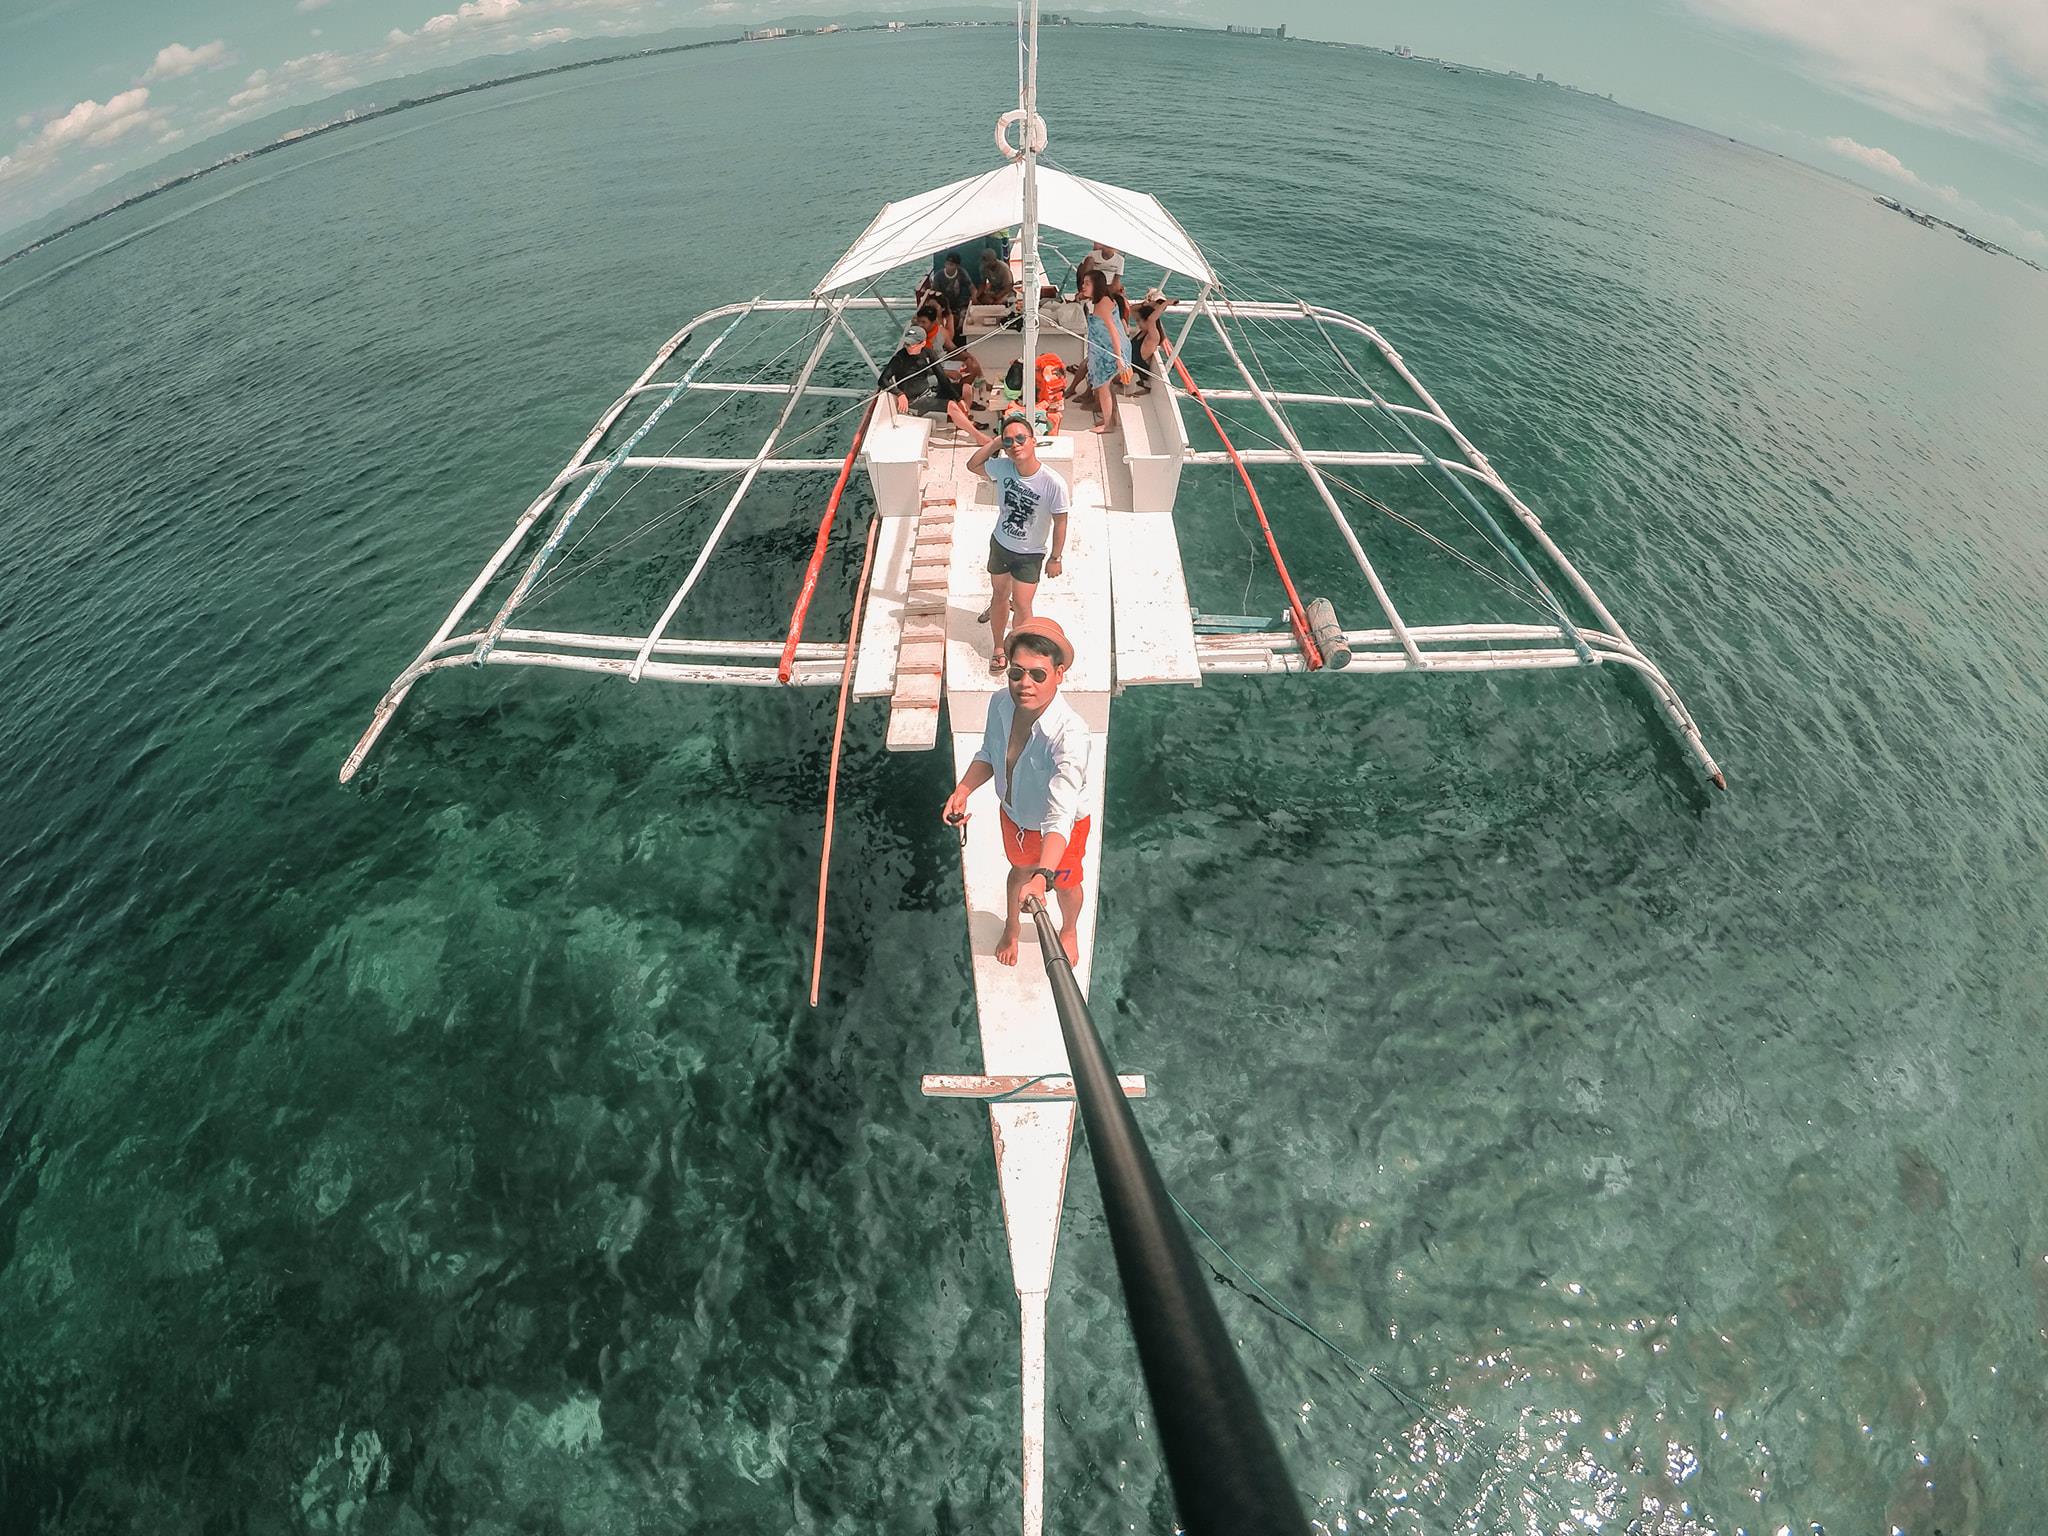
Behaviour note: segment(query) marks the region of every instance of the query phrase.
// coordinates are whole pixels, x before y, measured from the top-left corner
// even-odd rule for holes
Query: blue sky
[[[1537,72],[1830,168],[1962,222],[2041,260],[2048,248],[2048,0],[1378,0],[1133,0],[1129,7],[1194,22],[1286,22],[1296,34],[1412,48],[1486,66]],[[837,0],[179,0],[0,0],[0,229],[14,226],[177,149],[275,109],[479,54],[512,51],[572,37],[602,37],[839,9]]]

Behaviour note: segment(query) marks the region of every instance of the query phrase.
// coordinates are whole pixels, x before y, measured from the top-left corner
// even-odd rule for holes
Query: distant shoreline
[[[339,130],[470,93],[598,66],[744,42],[743,36],[666,45],[549,66],[452,87],[360,112],[352,111],[329,122],[301,130],[165,180],[25,245],[0,259],[0,267],[31,254],[104,219],[214,173]]]
[[[162,181],[0,257],[0,267],[34,253],[104,219],[211,174],[336,131],[467,94],[579,70],[758,40],[751,32],[735,36],[661,45],[522,71],[455,86],[359,112],[352,109],[340,117],[287,135]],[[1374,53],[1420,65],[1435,64],[1452,72],[1468,72],[1566,92],[1588,100],[1615,104],[1613,94],[1587,91],[1554,79],[1450,61],[1370,44],[1286,35],[1283,27],[1277,39],[1246,36],[1244,41],[1274,41]],[[1055,17],[1056,25],[1125,28],[1154,31],[1226,35],[1230,29],[1160,21],[1085,21],[1069,14]],[[867,22],[831,29],[845,33],[978,25],[953,21],[916,20],[890,23]],[[1948,226],[1974,247],[2011,258],[2039,272],[2048,272],[2048,267],[2014,250],[1985,241],[1944,220],[1931,220]],[[1921,221],[1925,218],[1882,195],[1872,194],[1879,203]],[[1717,132],[1675,119],[1665,119],[1720,138]],[[1869,187],[1837,175],[1837,179],[1869,194]],[[798,32],[789,37],[821,34]]]

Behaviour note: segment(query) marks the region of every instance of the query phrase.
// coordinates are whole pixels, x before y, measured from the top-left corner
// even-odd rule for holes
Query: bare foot
[[[1070,965],[1078,965],[1078,929],[1074,926],[1063,926],[1059,935],[1061,944]]]
[[[1114,423],[1104,423],[1095,426],[1089,429],[1091,433],[1099,435],[1109,433],[1114,430]]]
[[[1006,923],[994,955],[998,963],[1008,966],[1015,966],[1018,960],[1019,938],[1019,924],[1014,919]]]
[[[991,675],[1001,675],[1007,668],[1008,664],[1006,652],[1000,647],[993,652],[989,666]]]

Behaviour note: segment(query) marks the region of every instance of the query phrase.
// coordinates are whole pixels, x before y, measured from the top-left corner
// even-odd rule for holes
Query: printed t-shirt
[[[1067,514],[1071,497],[1065,480],[1055,471],[1042,465],[1034,474],[1024,477],[1007,457],[996,457],[987,462],[987,471],[997,487],[999,512],[993,536],[996,542],[1014,554],[1039,555],[1049,551],[1052,518]]]

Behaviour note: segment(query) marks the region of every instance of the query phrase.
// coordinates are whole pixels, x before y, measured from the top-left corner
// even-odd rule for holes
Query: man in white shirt
[[[1015,413],[1004,420],[999,439],[984,444],[968,459],[968,469],[997,485],[999,511],[985,568],[991,577],[991,603],[986,617],[992,632],[991,673],[1001,675],[1008,665],[1005,641],[1013,610],[1018,624],[1031,618],[1037,585],[1042,578],[1062,575],[1070,502],[1066,480],[1038,460],[1034,430],[1026,417]]]
[[[1113,247],[1097,241],[1090,251],[1084,255],[1076,269],[1076,281],[1078,286],[1081,275],[1092,269],[1101,271],[1108,282],[1115,287],[1121,288],[1124,274],[1124,258]]]
[[[991,697],[982,744],[943,808],[943,820],[954,827],[965,825],[969,798],[982,784],[995,783],[1005,853],[1010,861],[1006,919],[994,957],[1005,966],[1017,963],[1023,900],[1056,890],[1061,920],[1060,939],[1070,964],[1078,962],[1078,925],[1085,899],[1082,866],[1093,819],[1086,814],[1091,763],[1091,739],[1084,719],[1057,691],[1073,660],[1073,649],[1061,626],[1051,619],[1026,619],[1012,630],[1007,690]]]

